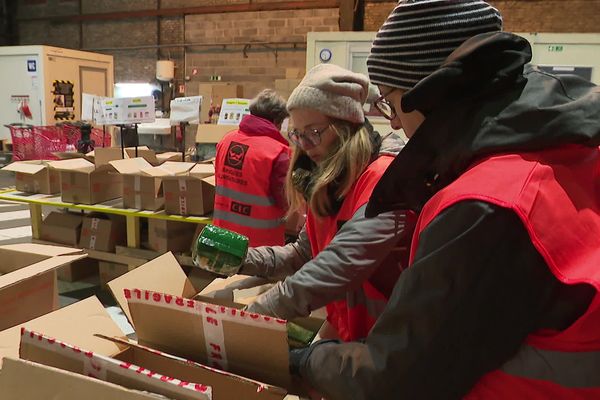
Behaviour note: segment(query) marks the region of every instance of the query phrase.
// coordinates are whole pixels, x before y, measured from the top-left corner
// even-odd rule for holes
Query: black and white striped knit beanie
[[[498,10],[482,0],[401,0],[378,31],[367,60],[368,72],[372,83],[403,89],[411,89],[422,79],[434,72],[454,50],[469,38],[482,33],[502,30],[502,18]]]

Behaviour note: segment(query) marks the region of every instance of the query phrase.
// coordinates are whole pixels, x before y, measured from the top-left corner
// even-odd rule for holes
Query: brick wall
[[[521,32],[551,32],[566,33],[570,32],[587,33],[593,33],[600,32],[600,0],[512,0],[490,0],[490,3],[500,10],[504,18],[504,27],[506,31]],[[397,3],[398,2],[378,2],[376,3],[366,3],[364,31],[377,31]]]
[[[339,14],[338,9],[317,9],[313,10],[243,12],[237,13],[187,16],[185,23],[186,42],[208,44],[233,44],[220,51],[218,47],[197,47],[188,49],[186,59],[186,75],[191,78],[186,84],[186,93],[193,94],[197,93],[197,83],[209,80],[210,75],[220,75],[223,82],[234,82],[243,84],[245,88],[245,97],[252,97],[265,87],[273,87],[275,79],[284,79],[286,68],[305,68],[306,59],[304,45],[308,31],[337,31]],[[244,57],[243,46],[234,44],[251,42],[294,42],[300,44],[295,51],[292,44],[269,46],[280,48],[276,52],[259,45],[252,45]],[[192,75],[192,69],[197,69],[198,75]]]
[[[56,21],[23,21],[18,24],[19,44],[48,44],[62,47],[91,49],[190,42],[203,44],[218,43],[237,43],[257,41],[279,42],[283,41],[304,42],[308,31],[338,30],[339,11],[335,9],[233,13],[179,17],[146,18],[106,21],[62,22]],[[119,51],[113,50],[104,52],[115,56],[116,81],[154,81],[156,60],[170,58],[176,62],[176,78],[182,82],[185,76],[190,76],[189,89],[192,94],[197,82],[207,80],[210,75],[221,75],[223,80],[245,83],[248,88],[248,96],[254,95],[261,87],[273,85],[273,80],[284,77],[286,67],[305,67],[305,52],[280,49],[277,54],[259,46],[253,46],[244,58],[241,50],[242,46],[230,46],[225,50],[204,47],[170,48]],[[532,32],[600,32],[600,0],[490,0],[504,13],[506,30]],[[152,9],[159,5],[164,8],[189,7],[256,2],[277,2],[286,0],[82,0],[82,14]],[[78,14],[80,2],[67,0],[18,0],[17,17],[42,17]],[[365,16],[365,31],[377,30],[397,2],[379,2],[366,3]],[[198,75],[191,75],[192,68],[198,69]]]
[[[291,42],[306,43],[306,32],[338,30],[339,13],[337,9],[289,11],[249,12],[165,17],[75,22],[23,21],[19,23],[19,44],[42,44],[79,49],[87,49],[113,55],[115,59],[115,81],[153,82],[155,78],[155,63],[157,59],[174,59],[176,67],[175,75],[178,82],[183,82],[187,74],[191,79],[187,83],[192,95],[197,88],[196,82],[206,81],[210,75],[221,75],[223,81],[239,82],[248,86],[248,96],[252,96],[265,86],[273,86],[275,79],[285,78],[285,67],[305,68],[304,44],[295,50],[292,45],[280,46],[277,55],[263,46],[252,46],[244,57],[241,43],[254,42]],[[264,2],[277,2],[281,0],[82,0],[82,14],[155,9],[159,4],[163,8],[190,7],[231,4],[246,4],[253,1]],[[52,0],[40,0],[32,3],[25,0],[19,0],[18,17],[46,17],[64,15],[73,15],[79,13],[78,1]],[[94,49],[175,44],[181,44],[185,42],[200,44],[225,43],[239,45],[226,48],[189,47],[184,51],[184,47],[169,47],[127,50],[98,50]],[[193,67],[199,71],[198,75],[190,74]]]

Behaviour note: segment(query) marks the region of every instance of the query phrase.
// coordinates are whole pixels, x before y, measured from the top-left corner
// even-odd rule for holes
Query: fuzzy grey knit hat
[[[364,117],[363,104],[368,101],[372,101],[376,98],[378,93],[377,88],[370,84],[368,79],[365,75],[353,72],[333,64],[319,64],[308,71],[305,76],[289,97],[287,103],[288,111],[300,108],[314,109],[330,117],[355,123],[364,123]]]
[[[400,0],[378,32],[372,46],[367,62],[369,77],[373,83],[403,89],[410,89],[441,66],[446,58],[466,40],[478,34],[502,30],[502,18],[498,10],[482,0]]]

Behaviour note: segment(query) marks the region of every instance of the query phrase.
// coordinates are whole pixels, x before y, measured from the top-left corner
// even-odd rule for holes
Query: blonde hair
[[[337,134],[339,139],[331,150],[328,157],[311,172],[313,184],[308,202],[306,202],[303,195],[292,183],[293,167],[300,156],[307,154],[296,145],[294,148],[286,180],[286,194],[290,205],[289,212],[302,211],[306,205],[317,215],[321,217],[330,216],[334,208],[327,188],[334,183],[338,186],[334,194],[336,200],[342,200],[348,193],[356,181],[368,166],[374,149],[370,136],[369,130],[363,125],[358,126],[342,120],[333,120],[329,127]]]

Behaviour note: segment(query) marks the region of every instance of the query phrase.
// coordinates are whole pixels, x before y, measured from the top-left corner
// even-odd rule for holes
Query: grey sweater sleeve
[[[266,314],[286,319],[307,316],[312,311],[324,306],[333,301],[344,299],[347,292],[357,289],[376,269],[397,244],[404,232],[405,220],[405,212],[395,211],[381,214],[375,218],[365,218],[364,212],[367,206],[362,206],[341,228],[327,247],[314,258],[293,274],[266,292],[248,307],[248,311]]]
[[[298,239],[293,243],[288,244],[284,246],[263,246],[249,249],[248,253],[239,273],[246,275],[259,276],[273,281],[282,280],[286,277],[293,274],[311,259],[311,247],[304,226],[298,235]]]

